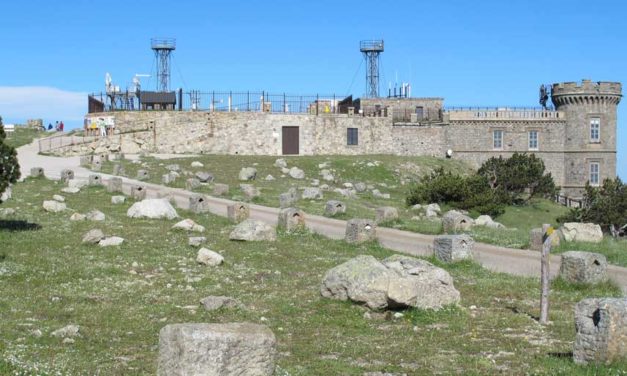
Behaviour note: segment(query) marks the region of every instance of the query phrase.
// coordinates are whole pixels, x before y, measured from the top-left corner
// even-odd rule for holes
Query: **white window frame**
[[[493,136],[493,149],[496,150],[503,150],[503,141],[504,131],[499,129],[495,129],[497,130],[493,130],[492,134]],[[497,140],[499,141],[498,147],[497,144]],[[497,134],[499,134],[499,137],[497,138]]]
[[[599,186],[600,184],[600,163],[598,162],[590,162],[589,167],[589,182],[591,186]]]
[[[601,125],[601,121],[600,117],[591,117],[590,120],[590,142],[593,143],[599,143],[601,142],[600,131]]]
[[[540,150],[539,149],[539,132],[536,130],[532,130],[528,131],[528,149],[534,151]],[[536,138],[532,138],[532,134],[534,134]],[[534,141],[535,145],[532,144],[532,141]]]

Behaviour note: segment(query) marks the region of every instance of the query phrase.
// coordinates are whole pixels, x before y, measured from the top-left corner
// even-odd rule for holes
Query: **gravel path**
[[[476,261],[489,270],[516,275],[540,277],[540,253],[535,251],[506,248],[482,243],[475,243],[474,253]],[[31,144],[18,148],[18,156],[23,177],[28,176],[31,167],[43,167],[48,178],[59,179],[62,169],[74,169],[76,179],[87,179],[92,172],[79,166],[79,157],[54,157],[38,155],[38,145],[36,141]],[[381,245],[395,251],[411,255],[426,256],[431,255],[434,236],[380,227],[377,231],[377,237]],[[142,185],[147,187],[147,197],[161,197],[169,194],[180,208],[187,209],[189,205],[189,199],[193,192],[138,181],[124,177],[124,193],[129,194],[132,185]],[[343,239],[346,221],[312,215],[308,215],[306,224],[310,230],[333,239]],[[273,224],[277,223],[279,209],[251,204],[251,218],[262,220]],[[608,271],[611,278],[627,293],[627,268],[610,265]],[[227,205],[234,201],[215,197],[207,196],[211,213],[226,217]],[[561,256],[551,256],[551,276],[555,277],[560,269]],[[113,176],[100,173],[104,183]],[[161,157],[182,157],[179,155],[169,155]]]

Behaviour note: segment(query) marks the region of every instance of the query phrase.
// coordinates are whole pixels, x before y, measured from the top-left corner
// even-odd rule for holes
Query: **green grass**
[[[5,141],[7,144],[16,148],[31,143],[34,139],[46,134],[47,133],[34,129],[21,126],[16,126],[14,132],[8,133]]]
[[[277,242],[232,242],[227,239],[232,226],[223,218],[207,214],[198,215],[179,210],[182,218],[191,218],[206,227],[207,247],[224,255],[226,264],[214,269],[195,264],[196,250],[187,245],[187,234],[170,230],[175,221],[157,220],[130,220],[124,213],[133,202],[112,206],[109,194],[99,188],[85,188],[77,195],[65,195],[69,211],[57,214],[42,212],[41,202],[60,192],[61,184],[43,179],[29,179],[14,186],[13,198],[2,206],[16,208],[18,215],[0,219],[0,243],[7,256],[0,263],[0,374],[39,375],[53,374],[155,375],[158,350],[158,331],[167,324],[186,322],[251,322],[267,324],[277,336],[279,375],[358,375],[375,371],[414,374],[448,374],[619,375],[627,363],[599,367],[575,365],[569,357],[558,356],[570,352],[574,338],[573,304],[586,297],[621,295],[618,288],[608,283],[600,286],[574,286],[558,281],[552,285],[550,320],[554,323],[543,328],[534,318],[539,312],[539,280],[492,273],[471,262],[448,265],[429,260],[451,272],[462,298],[460,307],[447,307],[441,312],[408,310],[399,319],[384,314],[365,318],[365,307],[320,297],[319,288],[325,271],[359,254],[369,254],[381,259],[393,253],[375,244],[351,245],[305,232],[293,235],[279,233]],[[197,306],[200,299],[208,295],[227,295],[239,299],[247,308],[207,312]],[[102,248],[80,244],[84,232],[98,227],[108,235],[121,236],[127,240],[120,247]],[[49,333],[68,324],[81,325],[81,336],[72,344],[63,344]],[[73,210],[84,213],[92,209],[102,210],[108,218],[102,223],[68,221]],[[34,330],[41,330],[42,336],[33,335]]]

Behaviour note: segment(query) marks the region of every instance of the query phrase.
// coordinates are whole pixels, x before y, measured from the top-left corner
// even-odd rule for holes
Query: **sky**
[[[68,128],[80,126],[87,107],[86,93],[103,91],[105,73],[110,73],[115,84],[125,87],[135,74],[154,74],[154,56],[149,46],[152,37],[174,37],[178,46],[172,57],[172,88],[207,91],[262,91],[308,95],[317,93],[362,96],[365,91],[365,69],[358,42],[365,39],[384,39],[386,48],[381,57],[381,90],[385,93],[390,82],[410,82],[413,96],[444,97],[446,106],[538,106],[538,88],[542,84],[586,79],[627,83],[627,29],[624,25],[627,3],[617,0],[579,1],[462,0],[418,1],[271,1],[163,1],[159,0],[107,1],[70,0],[60,1],[29,0],[3,3],[0,23],[3,51],[0,58],[0,114],[6,123],[22,123],[29,118],[43,118],[45,123],[63,120]],[[618,174],[625,180],[627,176],[627,111],[622,103],[618,111]],[[143,89],[156,87],[155,78],[142,78]]]

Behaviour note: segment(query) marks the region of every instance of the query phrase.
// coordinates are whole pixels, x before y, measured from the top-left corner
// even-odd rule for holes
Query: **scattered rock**
[[[335,179],[335,178],[331,172],[331,171],[327,169],[324,169],[319,172],[319,174],[323,180],[328,181],[334,181]]]
[[[454,232],[465,231],[470,230],[474,223],[474,220],[458,211],[454,210],[450,210],[443,216],[442,220],[444,232]]]
[[[603,240],[603,233],[600,226],[598,224],[590,223],[579,223],[571,222],[569,223],[564,223],[560,229],[565,241],[569,242],[573,241],[582,242],[587,242],[598,243]]]
[[[303,190],[302,197],[303,199],[316,200],[321,200],[323,197],[323,193],[321,189],[317,187],[308,187]]]
[[[376,209],[376,214],[375,221],[378,223],[395,220],[399,218],[399,216],[397,208],[393,207],[380,207]]]
[[[276,179],[271,175],[270,174],[266,176],[265,179],[267,181],[273,181]]]
[[[269,376],[275,372],[276,342],[274,334],[265,326],[247,323],[230,323],[226,324],[174,324],[163,327],[159,334],[159,354],[157,376],[183,375],[246,375]]]
[[[172,229],[178,230],[182,230],[192,232],[204,232],[206,227],[202,227],[204,226],[198,224],[191,219],[185,219],[181,221],[172,226]]]
[[[349,189],[335,188],[333,191],[333,192],[338,193],[343,196],[349,198],[354,198],[355,196],[355,192],[353,189]]]
[[[255,180],[257,175],[257,169],[255,168],[249,167],[245,167],[240,170],[239,175],[239,180],[244,181],[246,181]]]
[[[120,237],[114,236],[109,236],[111,237],[106,237],[98,242],[99,246],[104,247],[113,246],[117,246],[121,245],[124,241],[124,239]]]
[[[189,246],[198,247],[200,246],[207,241],[206,237],[189,237],[188,242],[188,244]]]
[[[229,235],[229,239],[233,240],[250,241],[276,241],[276,231],[274,227],[262,221],[251,219],[247,219],[237,225]]]
[[[165,169],[171,172],[176,172],[180,171],[180,165],[176,164],[165,165]]]
[[[438,309],[450,304],[458,304],[460,297],[459,292],[455,289],[452,278],[446,271],[433,265],[426,261],[406,256],[394,255],[380,262],[372,256],[360,255],[328,271],[323,280],[320,293],[325,297],[342,300],[349,300],[364,304],[372,309],[399,308],[414,307],[422,309]]]
[[[70,221],[81,221],[86,220],[86,215],[79,213],[74,213],[69,217]]]
[[[59,195],[53,195],[52,199],[59,202],[65,202],[65,198],[63,196]]]
[[[0,216],[5,216],[3,217],[9,216],[17,214],[16,213],[15,209],[11,208],[0,208]]]
[[[209,296],[200,300],[200,304],[206,309],[204,310],[210,311],[217,310],[223,308],[243,308],[243,305],[237,300],[233,298],[225,296]]]
[[[78,336],[80,331],[80,326],[76,325],[68,325],[64,327],[56,330],[51,333],[51,336],[61,338],[70,338]]]
[[[213,188],[212,195],[217,196],[227,195],[229,191],[229,185],[226,184],[216,183]]]
[[[388,199],[391,197],[389,193],[382,193],[377,189],[373,189],[372,192],[373,197],[377,198]]]
[[[36,178],[40,177],[44,177],[44,169],[40,167],[32,167],[30,171],[30,177]]]
[[[198,188],[201,186],[201,182],[199,179],[195,178],[188,178],[187,180],[186,178],[185,189],[190,191]]]
[[[193,168],[200,168],[204,167],[204,164],[198,161],[194,161],[189,165]]]
[[[74,171],[69,169],[65,169],[61,171],[61,173],[60,180],[63,182],[67,182],[70,180],[74,179]]]
[[[139,218],[162,219],[160,218],[171,219],[178,218],[178,215],[176,211],[168,201],[164,199],[146,199],[135,203],[127,210],[127,216],[133,218]]]
[[[61,192],[66,193],[72,194],[76,194],[76,193],[80,192],[80,189],[75,187],[66,187],[61,189]]]
[[[240,184],[240,189],[244,195],[244,197],[248,200],[250,200],[261,195],[261,193],[259,189],[251,184]]]
[[[114,204],[121,204],[125,203],[125,196],[121,196],[119,195],[117,196],[112,196],[111,199],[111,203]]]
[[[86,214],[86,218],[87,220],[96,221],[104,221],[105,219],[105,214],[102,212],[98,210],[94,209]]]
[[[214,180],[214,175],[208,172],[197,172],[195,175],[195,176],[200,182],[204,183],[213,182]]]
[[[474,220],[474,225],[481,226],[483,226],[491,228],[506,228],[501,223],[493,221],[493,219],[488,215],[481,215]]]
[[[213,251],[206,248],[201,248],[198,252],[196,260],[199,264],[210,266],[217,266],[222,264],[224,260],[223,256],[218,253]]]
[[[72,188],[76,188],[80,189],[88,185],[88,181],[80,179],[73,179],[68,181],[67,182],[67,187]]]
[[[279,204],[280,208],[286,208],[295,205],[299,198],[299,196],[298,192],[295,187],[294,189],[293,187],[288,190],[288,192],[280,194],[279,197]]]
[[[105,236],[101,229],[92,229],[85,234],[82,239],[82,243],[85,244],[96,244],[102,240]]]
[[[67,204],[52,200],[47,200],[43,202],[43,209],[48,212],[52,212],[54,213],[63,211],[67,209],[66,205]]]
[[[285,159],[281,158],[276,160],[275,159],[274,165],[275,167],[282,168],[287,168],[288,165]]]
[[[305,178],[305,174],[303,170],[296,167],[292,167],[289,171],[289,173],[288,173],[292,178],[297,179],[303,179]]]
[[[356,192],[361,193],[366,191],[367,189],[367,187],[365,183],[361,182],[358,182],[354,184],[354,188]]]

